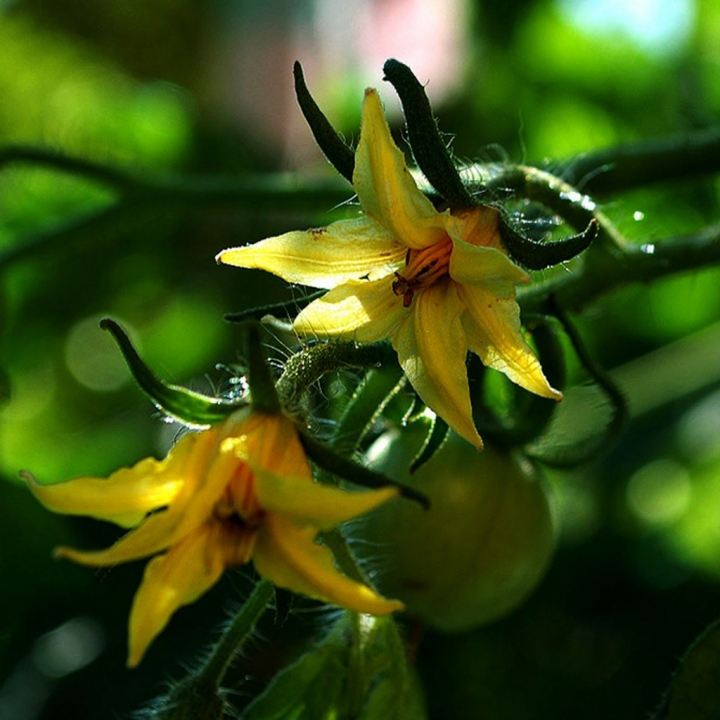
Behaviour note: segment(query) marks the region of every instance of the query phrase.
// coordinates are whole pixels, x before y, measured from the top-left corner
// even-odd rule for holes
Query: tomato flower
[[[318,533],[366,512],[398,494],[395,487],[352,493],[315,482],[293,424],[286,416],[266,414],[243,407],[221,423],[199,433],[185,434],[162,462],[148,457],[131,468],[122,468],[107,478],[86,477],[52,485],[42,485],[26,474],[33,494],[48,508],[55,512],[90,516],[133,529],[106,551],[83,551],[62,547],[54,554],[91,566],[105,566],[155,555],[148,564],[133,603],[129,621],[129,666],[135,666],[178,608],[195,601],[218,581],[225,569],[240,566],[252,560],[258,572],[276,585],[354,610],[379,615],[402,609],[402,603],[383,599],[369,587],[339,574],[328,549],[314,542]]]
[[[393,141],[376,90],[366,90],[361,133],[355,157],[353,184],[365,216],[336,222],[324,228],[291,232],[244,247],[228,249],[216,256],[219,263],[267,270],[289,281],[331,290],[304,309],[292,324],[298,335],[348,339],[363,343],[390,339],[406,376],[422,400],[463,437],[479,448],[483,443],[473,423],[466,363],[468,350],[478,355],[486,366],[502,371],[514,382],[535,394],[559,400],[563,395],[549,385],[535,356],[522,335],[515,285],[530,281],[526,272],[512,262],[502,246],[499,229],[500,212],[489,205],[439,211],[418,188],[397,145]]]

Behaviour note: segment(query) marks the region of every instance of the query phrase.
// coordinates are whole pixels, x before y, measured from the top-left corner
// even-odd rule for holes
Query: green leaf
[[[360,677],[353,679],[360,685],[362,701],[359,713],[353,716],[360,720],[425,720],[424,699],[414,669],[410,666],[405,645],[401,638],[394,620],[388,617],[374,618],[368,621],[367,616],[355,616],[360,638],[355,642],[355,654],[360,655],[362,660]]]
[[[417,502],[425,509],[429,508],[429,500],[424,494],[404,484],[399,483],[384,475],[371,470],[339,454],[309,435],[300,432],[299,437],[302,445],[309,459],[322,469],[363,487],[374,488],[389,486],[396,487],[402,496]]]
[[[339,705],[342,701],[347,666],[348,646],[343,629],[338,624],[323,641],[280,672],[262,694],[252,701],[242,716],[243,720],[323,720],[338,717]]]
[[[720,716],[720,620],[712,624],[693,644],[688,651],[677,673],[672,682],[662,710],[655,716],[655,720],[717,720]]]
[[[443,445],[448,436],[449,430],[449,426],[439,416],[435,415],[429,422],[428,433],[420,449],[417,454],[413,459],[409,469],[411,474],[415,472],[432,458]]]

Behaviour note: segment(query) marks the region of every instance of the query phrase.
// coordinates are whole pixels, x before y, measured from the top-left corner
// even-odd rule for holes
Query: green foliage
[[[426,634],[410,667],[396,624],[342,615],[319,642],[304,605],[281,627],[261,626],[270,643],[245,641],[202,711],[229,712],[229,703],[251,720],[329,717],[530,720],[641,718],[656,706],[688,641],[715,619],[720,581],[720,517],[718,225],[720,209],[717,119],[720,108],[720,6],[711,0],[695,0],[686,34],[658,49],[641,45],[633,33],[579,26],[564,3],[547,0],[476,4],[474,23],[462,28],[470,50],[454,92],[432,106],[454,158],[470,165],[462,176],[488,181],[525,233],[537,241],[580,233],[594,214],[602,220],[597,250],[558,269],[538,271],[520,296],[528,328],[533,314],[549,310],[543,288],[553,282],[590,356],[626,396],[633,419],[611,448],[606,440],[617,406],[564,336],[559,342],[571,388],[540,441],[537,455],[600,438],[606,455],[572,472],[552,472],[562,530],[557,559],[536,595],[518,612],[495,625],[459,637]],[[126,614],[139,571],[131,567],[99,573],[52,563],[50,549],[61,542],[98,547],[111,540],[94,524],[50,516],[17,486],[17,471],[28,469],[45,482],[105,473],[167,449],[177,430],[154,416],[97,320],[110,316],[123,323],[153,372],[210,400],[242,394],[242,329],[221,322],[222,314],[281,302],[293,315],[301,293],[267,276],[215,267],[218,250],[301,227],[328,223],[327,211],[349,198],[347,183],[281,175],[256,176],[255,167],[286,171],[289,163],[278,148],[310,138],[292,129],[267,152],[257,127],[301,114],[290,104],[276,107],[272,120],[232,119],[228,107],[251,107],[276,90],[272,79],[254,96],[259,77],[283,65],[290,97],[293,59],[285,38],[310,26],[310,4],[261,4],[43,2],[23,0],[0,9],[0,473],[0,575],[7,587],[0,600],[0,716],[54,720],[60,711],[78,720],[126,716],[158,692],[161,682],[192,664],[241,581],[235,576],[171,624],[139,673],[123,670]],[[381,348],[359,359],[352,346],[328,371],[293,357],[294,339],[276,325],[268,345],[282,400],[307,416],[311,432],[346,457],[419,408]],[[657,718],[713,717],[717,693],[702,678],[717,677],[717,625],[690,651]],[[50,679],[39,671],[43,635],[80,614],[100,625],[106,648],[88,667]],[[297,52],[314,93],[335,126],[356,137],[363,69],[324,78],[306,49]],[[541,422],[506,385],[474,376],[473,387],[509,425],[523,420],[522,443]],[[552,172],[599,203],[597,213],[556,188],[550,207],[543,177],[524,172],[531,164]],[[380,78],[385,57],[405,59],[395,47],[373,65],[372,83],[388,102],[393,89]],[[45,705],[32,710],[30,695],[12,695],[29,678],[47,690]],[[440,445],[444,430],[439,422],[419,465]],[[371,575],[384,560],[381,546],[361,571]],[[432,100],[440,82],[428,72],[420,77]],[[252,76],[238,70],[243,52],[253,55]],[[517,175],[507,172],[510,161],[527,163]],[[416,45],[404,27],[394,37]],[[629,155],[612,146],[633,143]]]

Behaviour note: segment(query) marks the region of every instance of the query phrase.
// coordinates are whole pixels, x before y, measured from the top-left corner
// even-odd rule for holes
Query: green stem
[[[566,181],[594,194],[603,195],[620,192],[657,182],[677,180],[682,178],[714,174],[720,170],[720,128],[712,128],[626,144],[584,154],[563,163],[552,163],[546,169],[561,173]]]
[[[133,197],[149,203],[182,207],[188,204],[199,205],[213,204],[228,205],[236,209],[259,211],[271,210],[294,211],[326,210],[347,200],[349,196],[347,185],[336,178],[309,181],[292,173],[215,175],[207,174],[167,174],[146,175],[130,172],[92,161],[64,155],[51,150],[28,147],[8,147],[0,151],[0,172],[9,164],[23,163],[47,168],[93,180],[112,187],[125,197]]]
[[[579,312],[602,296],[625,285],[635,282],[646,282],[690,270],[696,270],[720,263],[720,222],[686,235],[663,239],[646,244],[625,244],[621,253],[599,247],[592,247],[588,250],[582,263],[574,272],[559,276],[546,283],[539,283],[519,293],[519,300],[524,312],[549,312],[549,298],[554,295],[557,306],[568,312]]]
[[[259,619],[274,596],[274,589],[273,584],[266,580],[260,580],[255,586],[251,594],[227,627],[203,664],[202,668],[196,676],[199,682],[219,688],[224,676],[235,657],[239,649],[253,631]]]

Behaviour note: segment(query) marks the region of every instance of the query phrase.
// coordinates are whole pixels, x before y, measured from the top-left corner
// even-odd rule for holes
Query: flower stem
[[[197,675],[198,681],[219,688],[224,676],[235,657],[239,648],[253,631],[259,619],[274,596],[274,587],[268,580],[260,580],[257,584],[248,598],[226,628],[217,644],[213,648]]]

